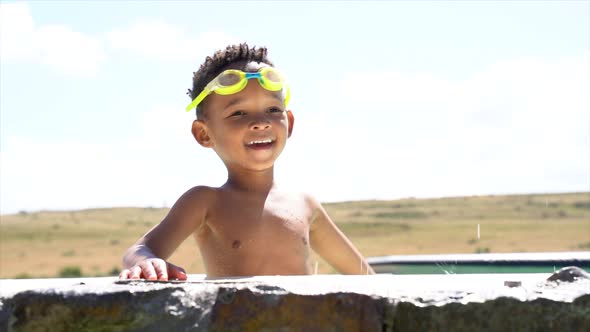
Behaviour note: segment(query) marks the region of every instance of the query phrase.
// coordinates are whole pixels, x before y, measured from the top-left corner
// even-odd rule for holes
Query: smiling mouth
[[[274,142],[276,140],[272,139],[265,139],[261,140],[253,140],[245,144],[248,146],[248,147],[258,149],[270,147]]]

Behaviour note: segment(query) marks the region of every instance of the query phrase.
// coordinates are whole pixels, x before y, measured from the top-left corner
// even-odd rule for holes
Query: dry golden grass
[[[365,256],[408,254],[467,253],[480,251],[501,252],[590,251],[590,193],[492,196],[428,199],[407,199],[391,201],[368,201],[325,204],[332,218]],[[122,254],[140,236],[160,221],[167,214],[167,209],[142,208],[114,208],[73,211],[21,213],[14,215],[2,215],[0,226],[0,278],[27,277],[56,277],[61,269],[70,266],[79,267],[85,275],[92,276],[113,274],[119,268]],[[204,269],[195,243],[190,237],[179,248],[169,260],[187,269],[188,273],[203,273]],[[319,273],[330,273],[334,270],[316,255],[312,255],[310,263],[314,266],[317,260]],[[479,241],[476,236],[478,223],[481,231]]]

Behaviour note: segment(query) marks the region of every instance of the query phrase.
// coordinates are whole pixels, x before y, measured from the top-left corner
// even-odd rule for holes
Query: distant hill
[[[331,217],[365,256],[448,253],[563,251],[590,250],[590,192],[578,193],[459,197],[432,199],[405,199],[386,201],[358,201],[324,204]],[[0,277],[52,277],[58,275],[105,275],[117,273],[124,250],[163,218],[169,210],[162,208],[134,208],[130,207],[65,211],[50,211],[28,212],[1,216],[0,231]],[[203,273],[203,266],[196,246],[189,237],[171,258],[172,261],[186,268],[189,273]],[[319,273],[328,273],[333,270],[314,253],[311,264],[319,263]],[[478,224],[480,228],[480,239],[476,238]]]

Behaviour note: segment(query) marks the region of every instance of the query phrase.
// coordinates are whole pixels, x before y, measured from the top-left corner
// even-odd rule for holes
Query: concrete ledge
[[[547,281],[551,274],[466,274],[460,275],[401,275],[347,276],[333,275],[260,277],[207,280],[201,275],[190,275],[188,282],[156,282],[134,281],[119,282],[114,278],[49,279],[25,280],[0,280],[0,331],[278,331],[563,331],[590,331],[590,279],[584,276],[577,278],[572,282]]]

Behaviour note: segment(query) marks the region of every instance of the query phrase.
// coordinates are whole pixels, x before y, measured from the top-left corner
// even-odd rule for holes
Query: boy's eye
[[[270,109],[269,107],[269,112],[272,113],[281,113],[284,111],[281,108],[277,107],[271,107]]]
[[[243,111],[235,111],[231,113],[230,116],[230,117],[239,116],[245,115],[245,112]]]

